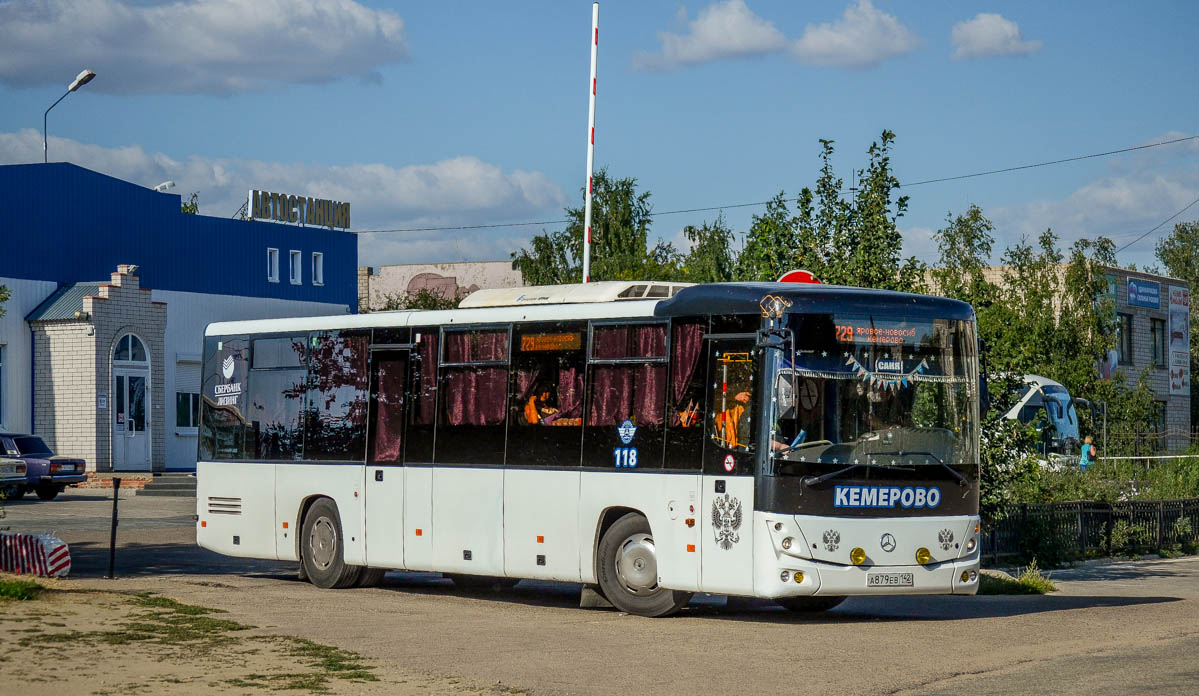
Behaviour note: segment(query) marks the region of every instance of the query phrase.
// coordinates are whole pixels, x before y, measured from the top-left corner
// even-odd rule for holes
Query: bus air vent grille
[[[241,515],[242,502],[241,498],[224,497],[214,497],[210,496],[208,499],[208,510],[209,514],[235,515]]]

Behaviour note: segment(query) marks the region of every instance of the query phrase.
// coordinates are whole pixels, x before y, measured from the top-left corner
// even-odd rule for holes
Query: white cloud
[[[638,52],[634,57],[633,64],[636,69],[671,69],[720,59],[749,57],[781,51],[787,43],[784,35],[769,22],[754,14],[742,0],[727,0],[710,5],[699,11],[697,18],[688,24],[689,33],[683,35],[660,31],[657,35],[662,47],[661,53]],[[686,9],[680,9],[681,19],[686,20]]]
[[[875,8],[869,0],[859,0],[856,4],[847,7],[841,18],[834,22],[806,26],[803,35],[791,45],[791,52],[803,63],[836,67],[859,68],[871,67],[885,60],[906,54],[918,48],[923,42],[916,33],[901,23],[896,17]]]
[[[15,86],[66,85],[83,66],[96,71],[97,77],[87,90],[121,94],[152,93],[194,93],[227,94],[268,89],[279,84],[328,82],[348,75],[379,81],[378,67],[405,59],[409,51],[403,19],[392,11],[368,9],[354,0],[195,0],[157,4],[127,0],[14,0],[0,3],[0,83]]]
[[[149,153],[139,146],[107,148],[51,136],[49,146],[51,160],[69,162],[147,187],[172,179],[178,184],[172,192],[187,196],[197,191],[202,214],[223,217],[232,216],[245,201],[246,191],[252,188],[347,200],[352,203],[354,229],[384,229],[483,224],[531,219],[561,219],[567,200],[560,188],[540,172],[509,171],[467,155],[433,163],[395,168],[384,164],[359,164],[327,167],[235,159],[217,159],[193,156],[181,162],[162,153]],[[360,261],[365,265],[432,261],[502,259],[541,230],[538,226],[513,228],[373,234],[360,237]],[[40,132],[28,129],[13,133],[0,133],[0,164],[39,162],[42,146]]]
[[[956,23],[951,30],[951,40],[957,48],[953,55],[954,60],[966,60],[970,59],[1012,55],[1028,55],[1040,50],[1043,42],[1039,40],[1027,41],[1023,39],[1018,24],[998,14],[988,13],[980,13],[973,19]]]

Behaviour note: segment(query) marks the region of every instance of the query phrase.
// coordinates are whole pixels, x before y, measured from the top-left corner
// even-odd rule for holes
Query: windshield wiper
[[[907,456],[912,455],[921,455],[929,457],[933,459],[955,477],[961,486],[968,486],[969,482],[965,477],[942,460],[941,458],[930,452],[924,451],[894,451],[892,452],[872,452],[870,454]],[[913,464],[910,466],[916,466],[919,464]]]
[[[887,470],[893,470],[910,471],[910,467],[906,467],[876,464],[867,462],[852,464],[839,470],[819,476],[809,476],[802,479],[805,485],[810,487],[815,486],[837,477],[847,472],[859,467],[873,468]]]

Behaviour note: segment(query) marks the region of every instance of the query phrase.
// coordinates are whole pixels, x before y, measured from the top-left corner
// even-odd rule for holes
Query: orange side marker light
[[[422,530],[421,528],[417,528],[416,530],[415,528],[415,535],[419,537],[420,536],[422,536]]]
[[[288,529],[289,523],[285,521],[283,522],[282,523],[282,528],[284,529]]]
[[[206,527],[206,521],[201,521],[201,527]]]
[[[537,543],[539,544],[543,544],[544,542],[544,536],[539,534],[536,538]]]
[[[687,552],[691,553],[695,552],[695,545],[693,544],[688,544],[687,547]]]

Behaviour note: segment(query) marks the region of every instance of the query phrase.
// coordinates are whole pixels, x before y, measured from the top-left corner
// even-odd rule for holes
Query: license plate
[[[914,585],[914,573],[867,573],[867,587],[910,587]]]

